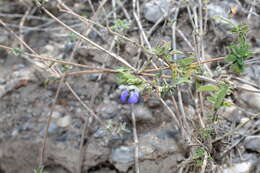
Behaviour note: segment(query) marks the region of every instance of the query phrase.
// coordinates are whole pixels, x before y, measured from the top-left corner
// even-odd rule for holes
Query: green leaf
[[[198,90],[199,92],[208,91],[217,91],[219,88],[217,86],[210,84],[206,85],[204,85],[199,87]]]
[[[226,24],[234,25],[229,19],[219,16],[213,16],[212,18],[217,22],[223,23]]]
[[[236,73],[238,73],[238,74],[242,72],[242,70],[239,66],[238,64],[232,64],[230,67],[230,69]]]
[[[212,103],[214,103],[216,100],[216,98],[212,96],[208,96],[207,99],[209,101]]]
[[[186,66],[184,65],[188,65],[192,63],[196,58],[190,57],[186,58],[185,58],[178,61],[178,64]]]
[[[223,103],[223,107],[231,107],[233,104],[231,102],[225,101]]]
[[[224,61],[227,62],[234,62],[236,60],[236,56],[232,55],[230,55],[226,57]]]
[[[171,54],[184,54],[184,52],[177,50],[173,50],[172,49]]]
[[[227,94],[228,89],[228,85],[227,84],[223,84],[222,83],[221,88],[217,93],[216,98],[215,104],[214,102],[214,107],[215,109],[219,109],[222,105]]]
[[[185,83],[190,83],[192,82],[188,79],[186,78],[182,78],[176,81],[176,85],[182,84]]]

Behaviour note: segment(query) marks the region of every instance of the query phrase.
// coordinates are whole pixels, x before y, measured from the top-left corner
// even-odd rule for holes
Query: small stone
[[[228,168],[225,168],[223,172],[224,173],[250,173],[252,170],[254,166],[254,164],[253,163],[249,161],[250,162],[244,162],[235,164],[232,166]]]
[[[246,149],[260,153],[260,136],[249,136],[245,138],[245,147]]]
[[[129,55],[129,56],[133,57],[138,53],[138,49],[137,48],[133,43],[127,42],[125,46],[125,50]],[[138,43],[138,39],[136,37],[132,37],[132,38],[129,39],[133,41],[134,41]]]
[[[242,119],[241,117],[240,123],[243,124],[249,121],[249,118],[245,117],[243,117]]]
[[[57,123],[58,127],[62,127],[63,128],[68,127],[71,123],[71,116],[67,115],[67,116],[61,118],[57,120]]]
[[[57,134],[58,130],[58,126],[55,124],[57,123],[51,122],[49,127],[48,130],[48,134],[50,135]],[[42,128],[42,130],[40,132],[40,136],[45,136],[45,133],[46,129],[45,128],[47,127]]]
[[[248,92],[244,90],[241,90],[240,95],[241,100],[243,101],[251,107],[257,109],[255,110],[260,111],[260,93]],[[242,85],[243,88],[251,90],[255,90],[257,89],[249,85],[244,84],[246,85]]]
[[[109,140],[107,145],[108,147],[112,147],[115,148],[120,146],[123,145],[123,144],[127,137],[121,136],[112,136]]]
[[[88,38],[90,38],[92,40],[97,40],[98,36],[98,34],[94,31],[93,30],[88,34]]]
[[[145,19],[151,22],[155,23],[162,17],[168,14],[169,13],[170,5],[170,1],[168,0],[152,0],[152,1],[145,3],[144,8],[144,15]]]
[[[22,130],[30,130],[34,128],[32,127],[34,127],[32,123],[28,122],[26,123],[22,126]]]
[[[149,97],[147,104],[149,108],[157,108],[161,106],[161,103],[159,99],[152,97],[150,99]]]
[[[61,114],[62,116],[61,112],[54,111],[52,114],[52,119],[57,119],[61,118]]]
[[[112,160],[116,162],[123,163],[128,163],[134,161],[134,149],[129,147],[124,146],[120,146],[120,147],[113,150],[112,153]]]
[[[0,78],[0,85],[4,85],[6,82],[6,80]]]
[[[96,139],[97,138],[105,136],[107,133],[106,131],[102,129],[98,129],[93,135]]]
[[[100,74],[90,74],[87,76],[90,81],[96,81],[98,79],[99,75]]]
[[[65,142],[67,140],[68,136],[66,135],[56,138],[56,141],[59,142]]]
[[[254,81],[259,87],[260,85],[260,65],[258,64],[251,64],[251,65],[246,67],[245,69],[246,77],[244,78]]]
[[[209,16],[214,18],[215,17],[220,17],[229,20],[233,23],[235,23],[237,22],[233,19],[229,17],[230,11],[230,9],[235,7],[240,10],[239,5],[235,1],[229,0],[231,1],[223,1],[211,3],[207,6],[208,10],[208,12]],[[225,21],[218,20],[213,21],[219,24],[223,24],[227,27],[230,27],[229,24],[226,24],[223,22]]]
[[[260,173],[260,164],[257,164],[255,171],[255,173]],[[260,163],[260,160],[259,161]]]
[[[109,103],[105,103],[98,106],[97,111],[100,115],[102,118],[107,119],[111,119],[117,115],[119,114],[119,104],[118,104],[115,102],[109,102],[111,103],[107,102]]]
[[[16,136],[19,132],[19,129],[15,129],[14,131],[13,129],[12,136]]]
[[[133,107],[133,110],[132,110],[135,115],[136,121],[149,121],[153,120],[153,116],[151,111],[146,107],[142,105],[137,105]]]

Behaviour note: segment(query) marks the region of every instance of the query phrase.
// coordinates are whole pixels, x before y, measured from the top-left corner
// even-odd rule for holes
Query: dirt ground
[[[132,115],[135,114],[138,139],[138,158],[140,173],[204,172],[235,173],[260,173],[260,119],[254,116],[260,112],[260,94],[256,92],[249,92],[237,90],[229,98],[233,103],[232,107],[220,109],[218,113],[221,118],[218,123],[209,125],[206,115],[210,114],[211,106],[206,100],[203,112],[203,119],[204,123],[214,129],[214,134],[203,143],[197,140],[199,130],[199,121],[194,89],[195,84],[181,87],[182,101],[178,97],[177,91],[163,97],[163,104],[155,92],[150,94],[142,93],[139,102],[133,106],[129,104],[122,103],[120,99],[121,87],[114,73],[94,73],[68,76],[61,85],[59,96],[55,99],[60,79],[55,75],[53,68],[59,74],[65,72],[74,72],[87,69],[78,66],[56,63],[52,63],[35,58],[23,54],[26,52],[63,61],[81,64],[94,68],[102,68],[117,69],[125,65],[116,58],[117,54],[133,67],[139,69],[151,56],[141,48],[121,38],[98,24],[118,27],[116,31],[137,42],[147,48],[155,49],[160,44],[176,39],[176,49],[189,53],[195,51],[194,33],[187,6],[199,8],[199,1],[185,1],[164,0],[150,1],[146,0],[128,1],[105,0],[101,1],[82,0],[50,1],[41,5],[64,23],[85,36],[108,51],[110,55],[89,42],[81,40],[78,36],[60,24],[33,1],[0,0],[0,58],[0,173],[28,173],[39,167],[43,153],[44,153],[44,171],[51,173],[131,173],[136,172],[135,137]],[[212,17],[216,15],[223,17],[228,16],[236,24],[243,23],[249,26],[248,40],[255,54],[250,62],[246,66],[246,71],[239,78],[248,82],[240,82],[234,79],[235,84],[260,91],[260,63],[259,59],[260,51],[260,1],[239,0],[229,1],[213,0],[206,3],[207,10],[206,31],[203,37],[204,41],[205,58],[208,59],[226,56],[228,52],[226,47],[234,40],[234,36],[228,31],[229,25],[215,21]],[[192,141],[187,140],[171,115],[179,111],[173,100],[182,103],[189,127],[186,134],[190,134]],[[218,80],[223,75],[229,75],[236,78],[224,69],[225,64],[221,62],[207,64],[213,73],[213,79]],[[208,149],[208,154],[213,158],[204,160],[204,156],[198,158],[193,155],[196,151],[196,146],[202,146]],[[72,14],[62,3],[64,3],[77,14],[86,17],[97,24],[91,27],[80,18]],[[52,112],[52,117],[48,130],[48,136],[44,152],[42,150],[50,112]],[[213,141],[236,128],[237,132],[213,143]],[[172,28],[177,13],[176,34],[173,38]],[[152,57],[156,65],[161,66],[162,62]],[[166,10],[167,16],[163,17],[161,9]],[[141,6],[133,10],[134,2]],[[180,59],[188,55],[180,54],[176,57]],[[197,165],[198,160],[202,158],[202,165]],[[3,46],[20,49],[9,50]],[[248,120],[240,129],[240,124]],[[30,51],[26,46],[32,48],[35,52]],[[146,34],[147,42],[142,34]],[[166,76],[170,71],[164,71]],[[25,46],[20,40],[24,40]],[[126,21],[127,25],[122,20]]]

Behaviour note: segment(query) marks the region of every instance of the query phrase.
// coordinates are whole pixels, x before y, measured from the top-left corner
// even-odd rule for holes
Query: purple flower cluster
[[[130,90],[130,91],[126,89],[122,91],[120,97],[121,102],[124,103],[134,104],[138,102],[139,100],[140,95],[138,91],[136,90]]]

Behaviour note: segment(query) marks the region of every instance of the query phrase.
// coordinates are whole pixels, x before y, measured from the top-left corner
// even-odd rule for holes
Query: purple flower
[[[128,102],[130,104],[134,104],[138,102],[139,100],[140,95],[138,91],[134,90],[129,92],[128,90],[123,90],[120,96],[120,99],[122,103],[124,103]]]
[[[124,90],[124,92],[123,90],[120,96],[120,99],[122,103],[126,103],[129,96],[129,94],[128,90]]]
[[[136,91],[132,91],[131,90],[130,95],[128,99],[128,103],[133,104],[137,103],[139,100],[139,93]]]

